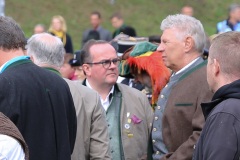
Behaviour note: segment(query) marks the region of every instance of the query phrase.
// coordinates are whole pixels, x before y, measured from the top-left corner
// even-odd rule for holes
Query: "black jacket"
[[[193,159],[196,160],[239,160],[240,154],[240,145],[239,147],[240,141],[240,79],[231,83],[220,88],[214,95],[212,99],[212,102],[203,104],[202,105],[203,112],[206,119],[206,123],[202,132],[199,140],[197,144]]]
[[[65,51],[66,53],[70,53],[73,54],[74,53],[73,48],[72,40],[69,34],[66,33],[66,42],[64,46]],[[52,34],[54,37],[55,35],[55,34],[51,32],[49,33]],[[61,40],[63,41],[62,38]]]
[[[10,65],[4,72],[0,74],[0,112],[4,113],[17,127],[23,136],[29,148],[30,160],[70,160],[70,157],[73,150],[76,134],[76,114],[71,94],[68,86],[64,80],[56,74],[41,68],[32,63],[30,60],[20,60]]]
[[[136,37],[137,36],[136,32],[134,28],[130,26],[123,25],[123,26],[118,29],[115,31],[114,30],[113,37],[113,38],[117,36],[118,34],[123,33],[127,35],[132,37]]]

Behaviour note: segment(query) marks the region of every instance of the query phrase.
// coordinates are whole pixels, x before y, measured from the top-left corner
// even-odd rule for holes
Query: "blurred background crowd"
[[[216,23],[228,18],[228,9],[231,4],[239,2],[236,0],[195,0],[187,0],[181,1],[173,0],[169,1],[155,0],[150,1],[144,0],[86,0],[82,1],[74,0],[60,0],[62,1],[54,0],[49,1],[27,0],[5,0],[5,14],[14,18],[22,27],[27,37],[30,37],[33,33],[33,29],[36,24],[43,24],[46,30],[48,30],[53,16],[60,15],[65,19],[67,26],[67,31],[72,38],[73,48],[75,50],[79,50],[82,45],[82,34],[86,29],[91,28],[90,19],[91,12],[98,11],[101,13],[101,26],[111,32],[111,36],[115,30],[111,22],[111,16],[117,12],[121,14],[126,24],[132,26],[135,30],[138,36],[145,36],[158,35],[160,22],[168,15],[173,14],[180,13],[182,8],[187,5],[192,6],[194,16],[202,22],[206,32],[209,36],[216,33]]]
[[[48,32],[62,39],[65,47],[66,53],[72,53],[65,55],[65,61],[61,71],[63,77],[73,80],[80,79],[81,81],[84,77],[77,61],[73,61],[75,54],[75,59],[81,58],[76,54],[88,40],[93,39],[110,41],[115,38],[118,34],[123,33],[133,37],[140,36],[149,37],[151,42],[160,42],[160,38],[159,25],[161,21],[166,15],[171,14],[180,13],[196,17],[198,19],[202,22],[205,29],[206,34],[209,38],[206,42],[205,50],[207,54],[210,45],[210,41],[219,33],[233,30],[240,31],[240,9],[238,5],[235,1],[206,1],[202,0],[190,1],[169,1],[165,2],[158,0],[153,1],[135,0],[131,1],[121,0],[109,0],[97,1],[90,0],[86,1],[66,0],[59,2],[55,0],[49,1],[34,1],[20,0],[22,1],[12,0],[7,1],[3,0],[0,0],[0,14],[13,17],[22,27],[27,37],[29,37],[36,33]]]

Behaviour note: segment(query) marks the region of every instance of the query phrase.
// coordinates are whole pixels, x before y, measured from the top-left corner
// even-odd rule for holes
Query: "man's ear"
[[[191,36],[187,36],[189,37],[186,37],[185,42],[185,53],[187,53],[193,48],[194,44],[193,38]]]
[[[82,69],[86,75],[86,76],[90,76],[91,74],[91,69],[90,65],[87,64],[83,64],[82,67]]]
[[[217,59],[213,59],[213,71],[215,76],[218,76],[220,72],[221,68],[220,67],[219,61],[218,63]]]

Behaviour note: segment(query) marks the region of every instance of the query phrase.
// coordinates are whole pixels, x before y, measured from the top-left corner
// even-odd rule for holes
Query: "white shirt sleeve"
[[[15,139],[11,137],[6,135],[0,134],[0,160],[23,160],[25,159],[25,155],[22,147],[20,143]]]

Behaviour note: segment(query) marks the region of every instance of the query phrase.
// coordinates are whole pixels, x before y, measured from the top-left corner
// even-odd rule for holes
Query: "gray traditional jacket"
[[[162,120],[162,129],[163,141],[166,146],[168,153],[163,156],[161,160],[173,159],[180,160],[191,160],[193,155],[194,146],[198,139],[202,129],[205,122],[201,107],[201,102],[207,102],[211,99],[213,94],[210,91],[207,83],[206,72],[206,62],[199,62],[201,60],[199,59],[192,65],[188,69],[188,71],[181,76],[178,80],[176,84],[172,88],[171,92],[168,97]],[[157,106],[155,110],[161,109],[161,106]],[[165,98],[164,95],[160,95],[160,98]],[[198,63],[197,66],[195,63]],[[153,154],[157,154],[156,152]],[[153,130],[154,133],[154,127]]]
[[[126,85],[117,83],[116,85],[121,93],[122,97],[120,115],[120,131],[122,147],[125,160],[145,160],[152,157],[147,157],[149,142],[150,134],[152,126],[153,115],[153,111],[145,94],[144,94],[136,89],[130,87]],[[82,83],[85,84],[85,82]]]

